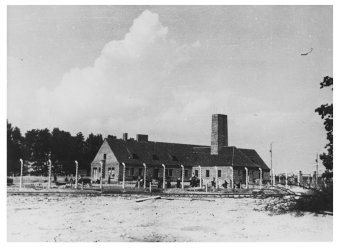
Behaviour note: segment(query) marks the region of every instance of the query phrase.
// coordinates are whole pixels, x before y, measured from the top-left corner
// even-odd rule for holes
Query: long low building
[[[147,179],[163,179],[164,173],[166,178],[175,181],[183,176],[183,180],[187,181],[194,175],[202,179],[203,182],[209,182],[214,179],[218,181],[231,183],[245,183],[245,177],[247,176],[250,183],[257,182],[261,177],[262,181],[270,181],[270,169],[265,163],[255,150],[238,148],[234,146],[228,146],[227,116],[222,114],[213,114],[212,119],[211,146],[159,142],[149,141],[147,135],[138,134],[135,139],[128,139],[128,134],[124,132],[122,140],[114,137],[106,138],[100,148],[91,165],[91,176],[93,180],[101,179],[101,164],[103,169],[102,176],[105,182],[109,179],[121,181],[123,176],[123,170],[125,170],[125,180],[135,180],[146,175]]]

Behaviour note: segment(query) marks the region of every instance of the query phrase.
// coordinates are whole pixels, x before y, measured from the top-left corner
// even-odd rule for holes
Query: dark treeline
[[[84,169],[88,171],[90,169],[90,165],[101,145],[103,141],[102,135],[100,134],[95,135],[91,133],[87,138],[80,132],[73,136],[68,132],[55,128],[51,131],[47,129],[35,129],[27,131],[24,137],[21,133],[19,128],[12,126],[12,124],[7,121],[7,175],[16,175],[20,174],[20,158],[24,159],[24,174],[40,175],[44,175],[48,174],[47,162],[49,158],[52,162],[53,168],[52,172],[58,174],[75,174],[75,165],[74,160],[77,160],[79,164],[79,169]]]

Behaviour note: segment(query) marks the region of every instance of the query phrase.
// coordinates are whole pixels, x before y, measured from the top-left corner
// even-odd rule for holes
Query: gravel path
[[[170,242],[177,241],[308,241],[332,241],[333,233],[333,216],[307,214],[298,217],[292,214],[272,215],[265,211],[258,211],[270,200],[250,199],[217,199],[212,202],[186,199],[176,200],[153,200],[137,203],[134,198],[104,197],[67,197],[45,196],[7,196],[7,235],[8,241],[166,241]]]

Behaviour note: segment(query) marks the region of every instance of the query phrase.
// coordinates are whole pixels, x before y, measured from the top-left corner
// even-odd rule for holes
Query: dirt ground
[[[216,199],[212,202],[199,200],[193,201],[189,199],[171,200],[153,200],[136,203],[136,198],[108,197],[100,196],[96,197],[42,196],[13,196],[9,195],[7,199],[7,241],[33,241],[37,242],[44,241],[102,241],[106,242],[113,241],[135,241],[139,242],[148,241],[178,242],[194,241],[198,242],[203,241],[211,242],[216,241],[224,242],[233,241],[332,241],[333,233],[333,216],[317,215],[307,213],[302,216],[297,216],[293,214],[273,215],[265,211],[260,211],[268,200],[254,199]]]

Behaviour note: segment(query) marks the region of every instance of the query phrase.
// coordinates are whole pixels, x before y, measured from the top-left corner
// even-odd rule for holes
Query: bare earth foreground
[[[265,211],[260,211],[268,200],[252,199],[217,199],[213,202],[186,199],[174,200],[153,200],[137,203],[134,198],[110,197],[88,197],[26,196],[7,196],[7,213],[8,241],[137,241],[164,241],[168,242],[181,241],[220,241],[224,242],[231,241],[332,241],[333,233],[333,216],[317,215],[306,213],[302,216],[296,216],[292,214],[272,215]]]

